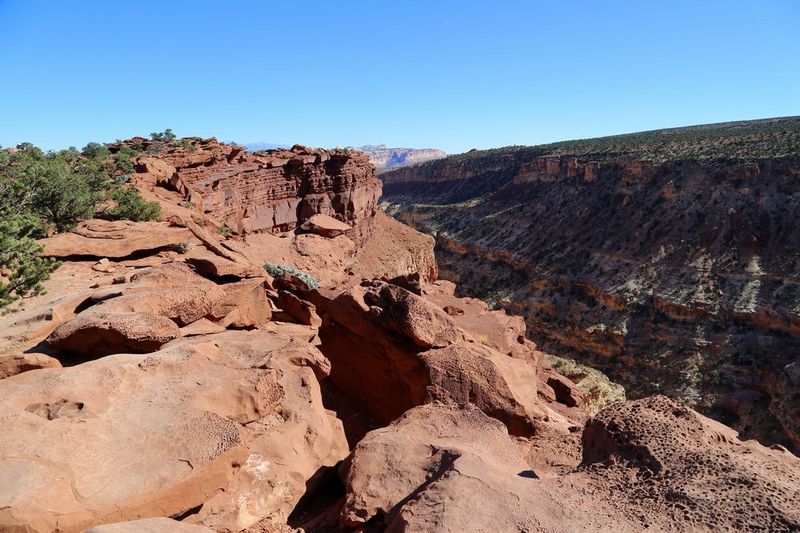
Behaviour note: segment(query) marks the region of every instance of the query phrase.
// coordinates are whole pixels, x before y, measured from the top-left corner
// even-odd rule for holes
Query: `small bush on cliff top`
[[[144,200],[138,190],[126,187],[122,187],[112,191],[111,198],[118,204],[108,210],[107,214],[113,218],[118,219],[125,219],[135,221],[146,221],[157,220],[162,212],[159,203]]]
[[[304,272],[287,265],[272,263],[266,263],[264,266],[265,270],[273,277],[278,277],[287,273],[296,277],[307,284],[312,289],[320,287],[317,280],[308,274]]]

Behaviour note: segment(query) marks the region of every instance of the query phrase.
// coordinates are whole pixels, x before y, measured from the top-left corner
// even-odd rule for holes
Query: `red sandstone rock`
[[[318,315],[314,304],[301,299],[291,292],[282,290],[278,291],[277,306],[287,313],[301,324],[317,327],[321,325],[322,321]]]
[[[12,354],[0,355],[0,379],[7,378],[27,371],[48,368],[56,368],[61,367],[61,363],[56,359],[47,355],[38,353],[16,353]]]
[[[399,287],[375,281],[371,288],[359,287],[341,295],[328,305],[320,332],[323,351],[333,364],[331,380],[341,391],[383,423],[388,423],[410,408],[434,400],[450,400],[463,403],[473,402],[490,415],[504,422],[514,434],[530,435],[538,422],[547,422],[551,412],[537,400],[537,375],[531,361],[511,357],[472,340],[471,336],[457,329],[450,316],[433,304]],[[363,387],[365,382],[376,386]]]
[[[531,480],[519,476],[530,470],[502,424],[473,407],[459,407],[434,403],[411,409],[388,427],[371,432],[357,446],[342,468],[346,491],[346,501],[341,512],[341,522],[348,526],[361,526],[378,515],[390,530],[433,531],[447,530],[428,524],[429,528],[403,528],[400,516],[406,506],[414,506],[410,496],[430,489],[455,477],[477,474],[482,488],[474,495],[458,492],[448,493],[449,505],[441,510],[449,515],[464,512],[465,531],[479,531],[483,523],[487,530],[512,530],[501,526],[505,523],[496,521],[496,506],[507,506],[508,502],[524,496],[525,486],[532,484]],[[521,493],[516,497],[510,490],[505,493],[506,503],[490,497],[507,484]],[[470,502],[479,495],[483,501],[469,513]]]
[[[135,312],[131,313],[85,313],[62,324],[47,339],[48,345],[52,348],[78,354],[97,357],[117,353],[148,353],[156,350],[166,343],[180,335],[177,325],[168,318],[148,313]]]
[[[740,442],[733,431],[663,397],[655,397],[610,407],[588,423],[584,432],[584,457],[582,466],[554,476],[530,467],[520,451],[498,423],[475,409],[429,403],[408,411],[390,426],[370,432],[355,448],[341,470],[347,495],[339,516],[343,525],[358,527],[371,520],[391,531],[467,532],[478,531],[619,531],[750,530],[791,531],[800,526],[800,461],[787,452],[767,449],[753,442]]]
[[[226,295],[214,303],[210,315],[221,327],[248,328],[258,327],[269,321],[271,316],[271,309],[267,302],[266,295],[267,282],[265,278],[254,278],[224,285],[222,289]]]
[[[232,277],[241,279],[245,278],[262,277],[265,275],[264,270],[252,265],[241,262],[235,262],[217,255],[203,251],[194,253],[186,258],[186,262],[195,267],[196,271],[202,275],[214,278]]]
[[[322,214],[315,214],[301,224],[301,229],[305,231],[317,234],[325,237],[332,238],[343,234],[352,229],[350,226],[330,216]]]
[[[74,232],[63,233],[38,241],[44,248],[43,255],[53,257],[88,256],[106,258],[123,258],[138,252],[152,252],[171,248],[178,244],[194,241],[194,237],[190,231],[184,228],[169,227],[157,222],[108,221],[99,219],[93,219],[80,224]]]
[[[169,145],[158,155],[159,164],[151,158],[140,158],[137,163],[137,174],[132,177],[134,184],[142,183],[144,187],[166,183],[205,213],[239,232],[282,231],[293,229],[315,214],[331,215],[353,227],[348,233],[356,242],[363,242],[370,231],[370,221],[375,215],[381,184],[374,176],[374,170],[366,156],[358,152],[328,151],[296,146],[289,150],[273,150],[256,154],[247,153],[241,147],[225,145],[213,139],[195,139],[192,149]],[[138,138],[126,142],[142,144]]]
[[[314,370],[325,369],[324,358],[309,343],[299,343],[280,333],[252,332],[228,332],[213,336],[178,340],[176,344],[149,355],[114,355],[69,368],[38,370],[1,381],[3,436],[0,447],[0,529],[11,530],[76,532],[95,524],[136,519],[145,516],[175,516],[202,505],[202,510],[190,518],[215,530],[240,531],[268,515],[284,520],[306,489],[306,482],[323,465],[333,465],[347,452],[340,423],[323,408]]]

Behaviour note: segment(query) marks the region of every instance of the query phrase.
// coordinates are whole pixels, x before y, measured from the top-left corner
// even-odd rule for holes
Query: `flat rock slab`
[[[302,230],[320,235],[324,237],[331,238],[341,235],[353,228],[351,226],[328,215],[322,214],[317,214],[312,216],[301,225]]]
[[[169,226],[158,222],[111,221],[99,219],[93,219],[80,224],[74,232],[62,233],[38,241],[43,247],[42,256],[63,258],[85,256],[103,258],[124,258],[136,253],[151,252],[170,248],[181,243],[198,242],[193,233],[187,228]]]

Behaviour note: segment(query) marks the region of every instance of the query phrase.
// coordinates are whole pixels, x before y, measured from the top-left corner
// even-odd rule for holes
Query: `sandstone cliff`
[[[294,229],[313,215],[319,213],[332,216],[352,226],[351,236],[357,240],[363,239],[376,210],[376,202],[380,194],[380,183],[374,176],[374,171],[367,158],[357,153],[311,149],[297,145],[288,150],[277,149],[254,153],[247,152],[243,147],[227,145],[212,139],[186,138],[182,144],[161,145],[142,138],[134,138],[121,144],[145,151],[145,155],[138,158],[132,181],[137,187],[151,190],[157,186],[174,190],[181,194],[185,202],[239,233],[266,231],[276,232]],[[114,153],[120,146],[108,145]]]
[[[437,256],[441,277],[457,281],[462,291],[526,316],[530,337],[548,352],[569,356],[601,369],[624,386],[630,398],[665,392],[742,431],[746,437],[800,447],[800,418],[797,397],[789,392],[796,384],[800,343],[800,264],[796,255],[800,245],[798,189],[800,143],[786,119],[769,132],[758,124],[758,145],[751,130],[743,137],[729,132],[728,144],[742,143],[745,156],[734,159],[708,157],[716,140],[701,135],[664,144],[657,153],[643,152],[636,146],[616,146],[617,152],[545,156],[552,147],[500,150],[457,157],[385,174],[384,201],[400,220],[438,236]],[[776,148],[795,156],[758,157]],[[584,145],[577,141],[569,146],[580,154]],[[700,159],[686,158],[696,152]]]

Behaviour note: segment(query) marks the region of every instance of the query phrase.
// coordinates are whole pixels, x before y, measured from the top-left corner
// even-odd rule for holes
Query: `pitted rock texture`
[[[359,443],[340,469],[345,487],[345,500],[338,517],[342,527],[379,526],[388,531],[474,532],[483,531],[743,531],[793,531],[800,527],[800,483],[800,461],[788,452],[768,449],[753,442],[740,442],[733,431],[661,396],[613,406],[588,422],[583,434],[584,462],[558,475],[549,474],[525,461],[525,442],[511,440],[502,425],[474,407],[432,403],[411,409],[388,427],[372,431]]]
[[[770,159],[648,162],[601,153],[540,157],[535,148],[490,151],[483,155],[447,159],[383,174],[386,203],[398,219],[437,236],[436,252],[441,277],[457,282],[461,294],[473,295],[525,317],[530,337],[545,351],[596,367],[624,386],[630,398],[664,392],[741,431],[745,437],[800,448],[800,401],[791,391],[791,369],[800,352],[800,263],[794,251],[800,248],[800,202],[798,192],[800,161],[796,155]]]
[[[134,185],[140,188],[166,187],[178,191],[192,206],[239,233],[266,231],[284,231],[296,228],[315,214],[328,215],[351,226],[348,235],[359,243],[367,238],[382,184],[374,176],[374,169],[364,154],[340,150],[329,151],[296,145],[289,150],[272,150],[254,153],[246,152],[243,147],[227,145],[212,139],[187,139],[191,146],[171,145],[162,148],[157,155],[141,157],[137,163],[137,173],[131,177]],[[146,150],[152,146],[151,142],[141,138],[133,138],[123,144]],[[119,145],[108,145],[113,153]]]

